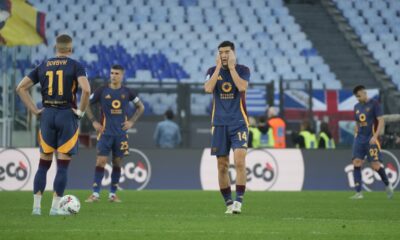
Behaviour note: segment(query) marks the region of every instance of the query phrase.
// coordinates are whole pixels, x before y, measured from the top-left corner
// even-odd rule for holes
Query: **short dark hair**
[[[301,124],[304,129],[304,130],[311,131],[311,125],[309,120],[303,120]]]
[[[258,118],[258,122],[263,124],[266,123],[266,117],[265,116],[261,116]]]
[[[230,47],[232,51],[233,49],[233,51],[235,50],[235,46],[233,42],[229,41],[224,41],[222,42],[218,45],[218,49],[222,47]]]
[[[67,44],[72,43],[72,37],[71,37],[67,34],[62,34],[56,37],[56,43],[59,44]]]
[[[165,117],[170,120],[172,120],[174,118],[174,114],[172,110],[170,109],[165,112]]]
[[[353,90],[353,94],[355,95],[361,90],[365,90],[366,89],[365,86],[361,85],[357,85]]]
[[[56,48],[58,52],[63,53],[68,53],[72,52],[72,37],[66,34],[61,34],[56,37]]]
[[[113,65],[112,65],[111,69],[119,70],[124,71],[124,69],[121,65],[117,64]]]
[[[320,132],[323,132],[327,134],[330,139],[332,135],[329,128],[329,124],[326,122],[322,122],[320,125]]]

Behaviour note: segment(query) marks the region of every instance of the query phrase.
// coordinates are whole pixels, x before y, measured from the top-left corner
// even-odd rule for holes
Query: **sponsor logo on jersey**
[[[232,84],[229,82],[224,82],[221,87],[224,92],[226,93],[231,92],[232,88]]]

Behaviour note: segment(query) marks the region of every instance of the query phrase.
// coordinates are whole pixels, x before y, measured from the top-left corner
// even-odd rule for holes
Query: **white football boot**
[[[385,191],[386,189],[387,197],[388,199],[392,199],[394,194],[394,190],[392,185],[393,184],[389,182],[388,186],[386,186]]]
[[[33,208],[32,215],[40,216],[41,214],[41,208]]]
[[[233,214],[240,214],[241,212],[242,203],[237,201],[234,201],[233,205],[233,209],[232,210]]]
[[[55,208],[51,208],[50,211],[49,215],[52,216],[62,216],[71,215],[71,213],[61,210],[63,209]]]
[[[349,198],[354,200],[363,199],[364,198],[362,193],[360,192],[356,192],[356,194]]]
[[[229,204],[231,205],[228,205],[226,210],[225,213],[226,214],[233,214],[233,204]]]

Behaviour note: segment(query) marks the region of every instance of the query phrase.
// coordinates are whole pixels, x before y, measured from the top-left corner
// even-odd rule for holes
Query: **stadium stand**
[[[62,32],[70,33],[76,39],[74,56],[85,64],[90,78],[108,78],[110,65],[118,62],[126,67],[126,82],[171,83],[203,83],[206,69],[214,64],[217,44],[224,40],[233,40],[237,46],[238,62],[250,66],[252,74],[252,83],[268,83],[274,80],[284,79],[289,80],[312,79],[314,88],[340,89],[342,84],[321,57],[281,0],[244,1],[238,0],[219,1],[211,0],[202,1],[192,0],[163,0],[115,1],[103,0],[79,1],[75,0],[73,6],[66,2],[58,0],[55,8],[54,3],[42,0],[32,0],[32,4],[40,10],[46,12],[47,32],[49,46],[53,45],[54,36]],[[36,47],[32,55],[35,63],[53,55],[53,48],[44,45]],[[21,59],[18,65],[20,70],[24,72],[31,67],[29,59]],[[170,105],[166,104],[158,110],[153,109],[154,113],[161,114]],[[168,96],[164,96],[160,103],[165,103]],[[145,99],[152,106],[153,98]],[[207,109],[194,111],[206,113]],[[209,96],[202,96],[209,101]]]
[[[60,1],[60,6],[56,9],[49,3],[39,0],[32,3],[41,10],[47,12],[47,32],[50,37],[67,29],[77,40],[75,55],[87,64],[90,77],[107,77],[108,66],[116,60],[128,66],[128,79],[137,80],[136,70],[146,70],[151,72],[151,78],[139,79],[143,81],[150,81],[174,78],[178,81],[203,82],[205,70],[214,63],[216,45],[222,40],[229,39],[237,43],[239,60],[243,63],[252,67],[253,81],[263,83],[281,78],[288,79],[313,79],[316,87],[340,88],[340,84],[324,62],[313,49],[312,45],[281,1],[202,1],[184,0],[160,1],[145,1],[120,1],[111,3],[107,0],[92,0],[90,5],[81,1],[75,1],[74,9]],[[45,46],[36,47],[34,58],[39,61],[44,56],[51,56],[52,50]],[[61,14],[64,10],[74,14]],[[227,5],[234,8],[223,8]],[[234,15],[238,17],[227,17]],[[79,14],[81,10],[84,14]]]
[[[342,11],[343,15],[351,26],[359,36],[362,42],[372,54],[374,58],[378,61],[379,66],[384,69],[386,73],[390,76],[393,82],[400,88],[400,77],[398,72],[400,61],[400,45],[399,41],[400,37],[400,2],[387,0],[377,1],[365,0],[367,1],[357,1],[353,0],[347,1],[333,0],[337,7]]]
[[[328,8],[323,5],[324,2],[329,2],[329,0],[310,0],[306,2],[298,0],[298,1],[293,0],[286,3],[289,10],[313,44],[321,56],[340,80],[341,80],[343,88],[351,88],[362,79],[364,85],[368,87],[373,88],[377,86],[376,80],[371,72],[363,62],[363,59],[357,54],[356,50],[346,38],[339,28],[340,27],[328,13]]]

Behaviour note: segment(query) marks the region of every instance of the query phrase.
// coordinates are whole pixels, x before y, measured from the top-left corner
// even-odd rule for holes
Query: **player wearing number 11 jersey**
[[[107,162],[109,154],[112,153],[112,163],[111,184],[109,198],[109,202],[121,202],[115,193],[117,189],[121,174],[121,165],[123,157],[129,153],[128,139],[126,131],[133,126],[144,111],[144,107],[142,103],[135,93],[126,87],[122,86],[124,71],[123,67],[119,65],[115,65],[111,67],[110,76],[110,83],[97,89],[90,98],[90,104],[93,105],[99,103],[101,110],[101,124],[96,120],[92,112],[90,107],[88,107],[87,116],[92,122],[94,127],[98,133],[97,153],[97,157],[93,185],[93,192],[86,201],[90,203],[98,201],[101,187],[101,182],[104,176],[104,169]],[[132,117],[128,119],[129,101],[134,102],[136,110]]]
[[[69,57],[72,53],[72,38],[67,35],[59,35],[56,40],[56,57],[48,59],[38,66],[18,84],[17,92],[28,109],[34,114],[40,117],[40,129],[38,135],[40,150],[40,162],[34,180],[33,194],[34,193],[33,215],[41,215],[41,198],[46,186],[46,175],[52,163],[53,155],[56,151],[57,163],[57,170],[53,185],[54,193],[50,215],[56,215],[63,214],[58,208],[59,199],[63,196],[67,181],[67,169],[72,156],[77,152],[79,131],[78,126],[79,119],[83,116],[89,101],[90,87],[85,71],[81,64]],[[40,82],[43,108],[38,110],[29,93],[29,88]],[[81,100],[79,108],[77,108],[76,99],[76,95],[78,83],[82,90]]]

